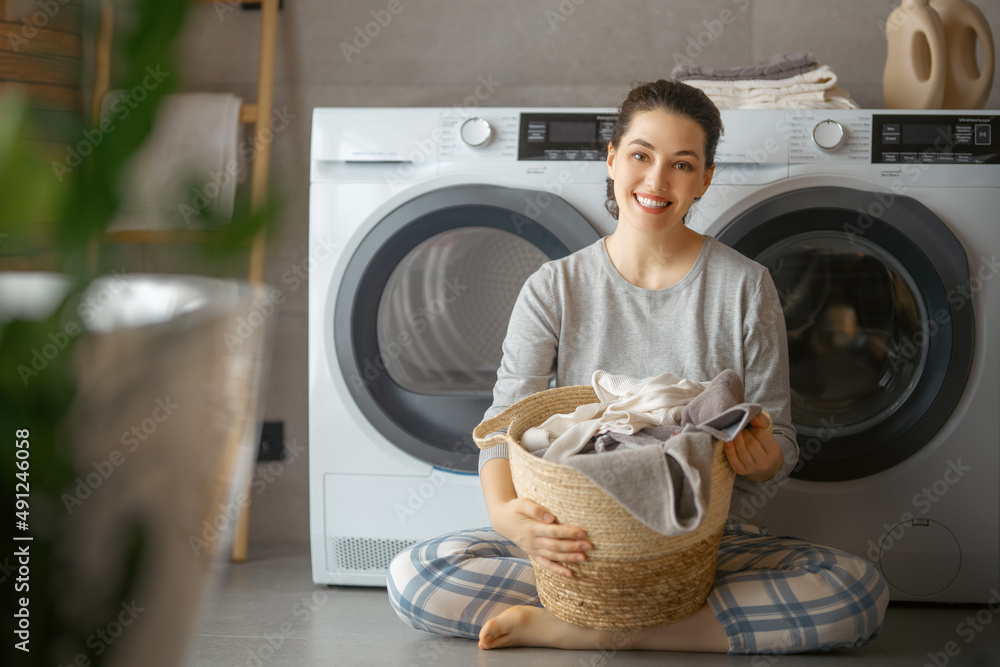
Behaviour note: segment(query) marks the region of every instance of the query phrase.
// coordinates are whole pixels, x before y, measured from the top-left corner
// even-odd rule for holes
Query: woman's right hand
[[[574,572],[560,563],[577,563],[586,560],[586,552],[593,548],[591,543],[587,541],[585,531],[577,527],[559,525],[552,514],[536,503],[525,498],[515,498],[502,504],[493,515],[493,526],[496,531],[516,544],[533,557],[538,564],[550,571],[570,578]]]

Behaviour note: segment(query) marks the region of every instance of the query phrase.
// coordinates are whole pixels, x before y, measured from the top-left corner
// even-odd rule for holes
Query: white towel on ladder
[[[229,93],[184,93],[167,96],[159,110],[152,132],[130,161],[121,187],[123,202],[108,231],[182,229],[202,229],[209,218],[227,222],[232,218],[237,184],[244,171],[238,144],[240,130],[239,117],[243,100]],[[110,91],[102,102],[102,126],[112,131],[117,123],[127,122],[129,109],[122,91]]]

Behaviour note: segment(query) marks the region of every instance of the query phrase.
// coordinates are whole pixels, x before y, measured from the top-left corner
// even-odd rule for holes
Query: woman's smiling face
[[[710,184],[714,167],[705,164],[706,133],[697,122],[687,117],[657,109],[636,113],[617,149],[610,145],[607,162],[609,175],[614,181],[614,191],[619,210],[619,222],[625,222],[641,232],[661,232],[683,223],[683,219],[695,198],[702,196]]]

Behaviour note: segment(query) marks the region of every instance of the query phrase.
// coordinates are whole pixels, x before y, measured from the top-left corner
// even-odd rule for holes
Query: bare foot
[[[519,646],[546,647],[568,649],[595,649],[611,640],[612,633],[573,625],[560,619],[544,608],[528,606],[513,606],[485,623],[479,637],[479,648],[486,649]]]

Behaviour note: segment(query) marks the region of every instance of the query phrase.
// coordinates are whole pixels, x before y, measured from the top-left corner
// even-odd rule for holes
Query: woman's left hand
[[[768,419],[763,415],[759,415],[750,422],[749,427],[738,433],[732,441],[725,443],[725,454],[734,471],[751,482],[758,483],[771,479],[782,467],[784,460],[783,453],[768,428]]]

